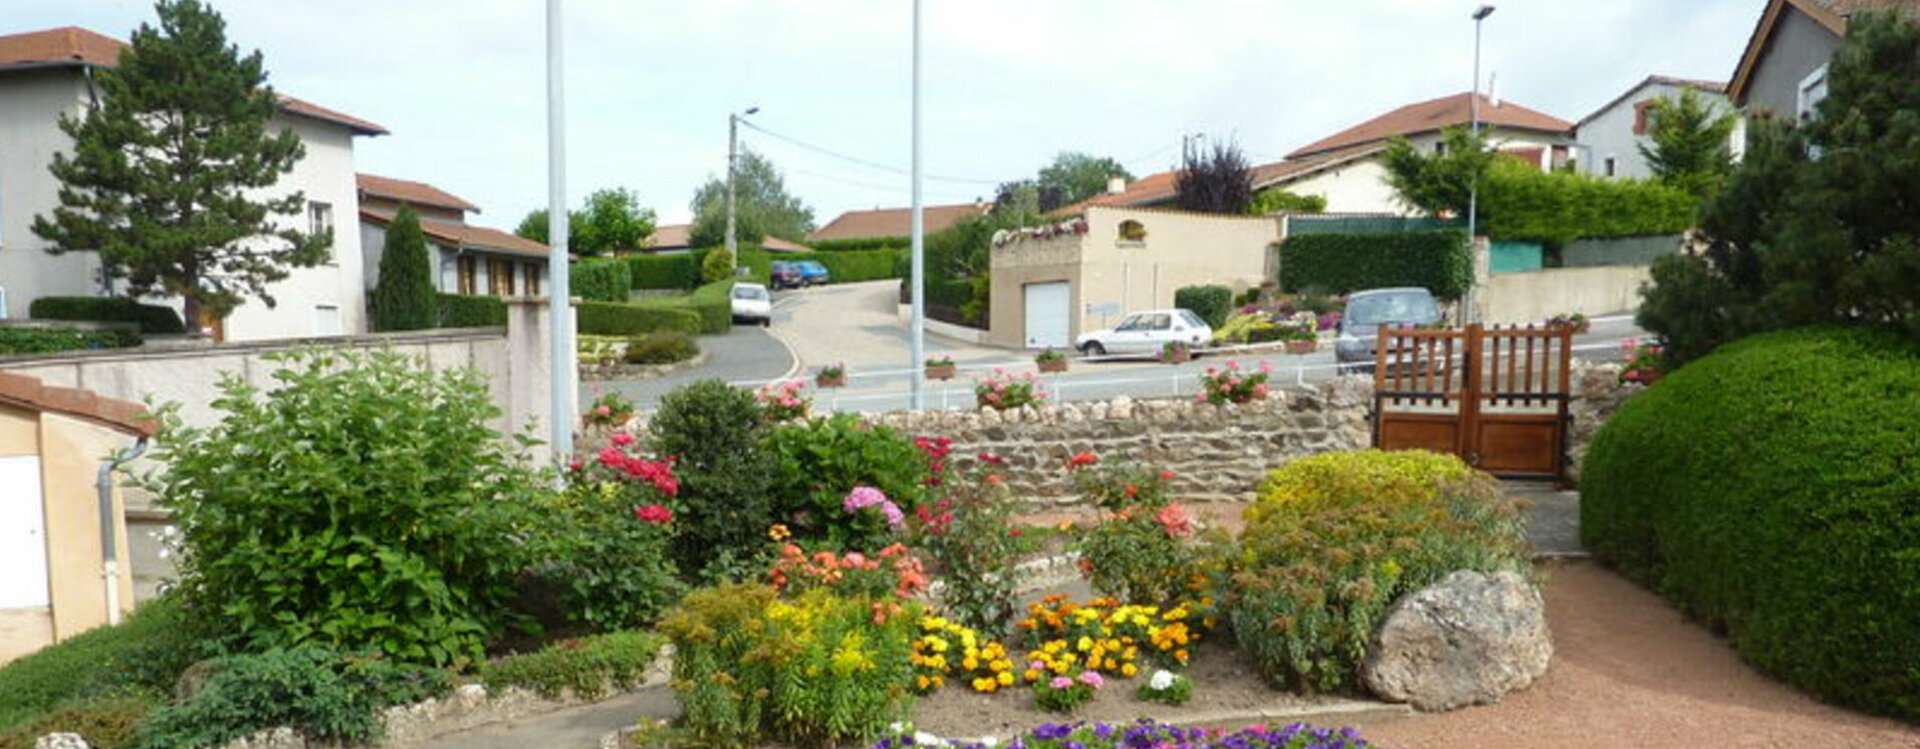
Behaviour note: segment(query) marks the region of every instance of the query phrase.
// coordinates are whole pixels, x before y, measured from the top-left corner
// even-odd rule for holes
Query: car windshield
[[[764,300],[768,297],[765,289],[757,286],[738,286],[733,289],[732,295],[734,299],[751,300]]]
[[[1345,323],[1358,326],[1374,326],[1386,323],[1428,324],[1440,320],[1440,312],[1432,296],[1424,291],[1404,291],[1356,296],[1349,303],[1344,314]]]
[[[804,270],[812,272],[825,272],[826,270],[823,264],[816,261],[803,261],[797,264]]]

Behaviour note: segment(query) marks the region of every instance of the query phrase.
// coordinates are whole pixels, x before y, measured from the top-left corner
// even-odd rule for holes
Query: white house
[[[1646,78],[1577,123],[1574,132],[1578,152],[1575,156],[1577,167],[1583,173],[1607,177],[1632,178],[1651,178],[1653,173],[1639,150],[1641,145],[1651,145],[1648,135],[1648,112],[1653,104],[1664,99],[1677,101],[1686,90],[1693,90],[1717,114],[1733,110],[1725,95],[1726,83],[1694,80],[1655,75]],[[1729,148],[1736,154],[1740,152],[1745,137],[1738,126],[1730,136]]]
[[[0,313],[9,318],[26,318],[31,301],[42,296],[103,295],[99,259],[90,253],[49,254],[46,242],[30,231],[34,216],[51,214],[58,205],[59,182],[48,169],[54,153],[70,148],[70,140],[56,126],[60,115],[83,116],[100,94],[93,80],[96,70],[114,66],[125,43],[85,29],[68,27],[0,37],[0,285],[5,297]],[[364,332],[366,328],[360,235],[351,224],[336,226],[336,219],[359,214],[354,167],[354,138],[388,133],[377,124],[282,94],[280,114],[273,125],[292,129],[305,144],[306,156],[273,190],[272,195],[301,190],[309,202],[304,216],[296,218],[302,229],[335,228],[332,260],[318,267],[293,270],[290,277],[269,287],[278,304],[273,308],[251,299],[224,320],[222,333],[227,340],[253,340]]]
[[[409,205],[419,216],[423,235],[433,251],[432,273],[436,290],[445,293],[500,296],[541,295],[549,256],[547,245],[508,232],[466,223],[466,212],[480,212],[480,207],[429,184],[361,173],[358,177],[360,243],[365,253],[364,268],[365,288],[370,291],[378,282],[378,270],[385,247],[385,233],[400,205]]]

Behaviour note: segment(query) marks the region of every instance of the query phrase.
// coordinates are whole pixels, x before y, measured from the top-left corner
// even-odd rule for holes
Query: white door
[[[50,598],[39,458],[35,456],[0,457],[0,572],[0,609],[40,608],[50,606]]]
[[[1024,285],[1025,313],[1025,346],[1029,348],[1045,348],[1050,347],[1064,349],[1071,346],[1069,284],[1065,282]]]

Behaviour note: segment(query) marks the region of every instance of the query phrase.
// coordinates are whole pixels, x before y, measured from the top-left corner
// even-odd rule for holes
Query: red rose
[[[612,445],[624,447],[632,444],[635,440],[633,435],[626,433],[616,433],[611,438]]]
[[[670,523],[673,519],[674,515],[671,509],[661,504],[656,503],[636,508],[635,517],[640,520],[648,523],[661,524]]]

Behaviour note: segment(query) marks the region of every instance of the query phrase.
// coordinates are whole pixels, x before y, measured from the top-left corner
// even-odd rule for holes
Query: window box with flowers
[[[845,364],[837,363],[821,367],[815,375],[815,383],[818,388],[838,388],[845,387],[848,379]]]
[[[621,427],[633,418],[635,407],[631,401],[618,392],[607,392],[600,395],[582,416],[583,423],[592,427]]]
[[[957,366],[951,358],[943,355],[925,360],[925,377],[930,380],[944,381],[953,379],[957,374]]]
[[[1173,364],[1181,364],[1192,360],[1193,354],[1191,347],[1187,343],[1179,341],[1174,341],[1163,344],[1159,359],[1162,363]]]
[[[1035,356],[1035,361],[1041,373],[1059,373],[1068,371],[1068,361],[1065,354],[1053,348],[1049,347]]]
[[[1545,322],[1546,327],[1550,329],[1561,328],[1569,328],[1575,335],[1589,333],[1591,329],[1591,321],[1583,314],[1575,312],[1558,314],[1548,318]]]

